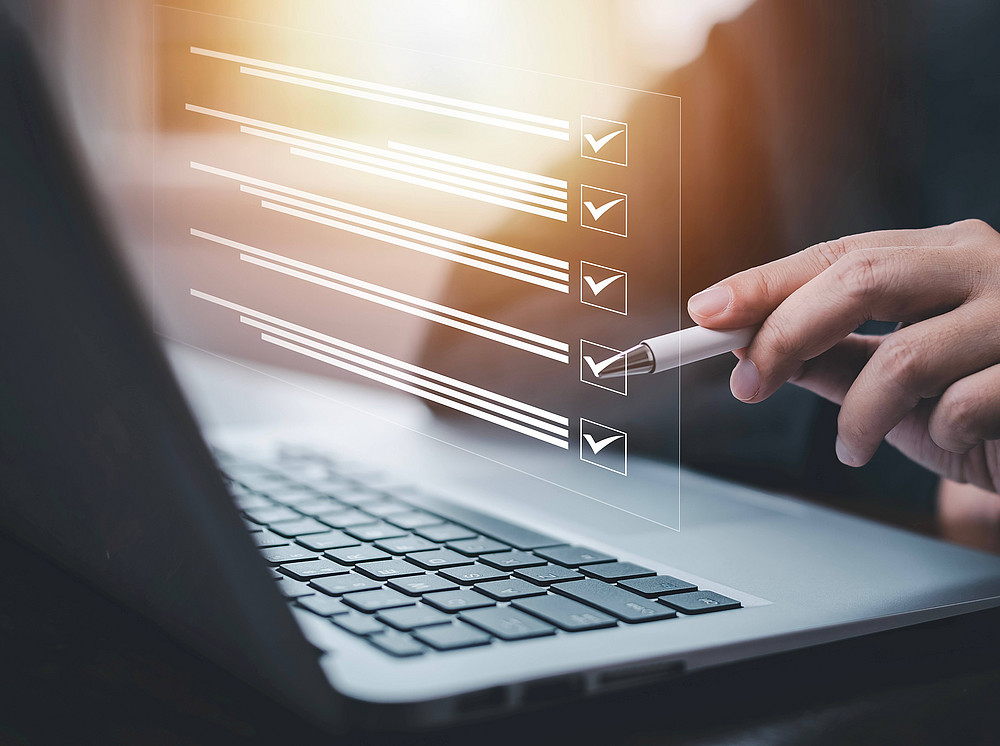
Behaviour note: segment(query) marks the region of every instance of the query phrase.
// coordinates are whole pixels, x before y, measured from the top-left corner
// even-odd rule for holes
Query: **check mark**
[[[624,199],[615,199],[598,207],[589,201],[585,201],[584,204],[593,217],[595,221],[599,220],[606,212],[619,203],[624,201]]]
[[[599,441],[595,441],[592,435],[584,432],[583,437],[586,441],[595,455],[599,454],[605,447],[618,440],[625,437],[622,435],[618,435],[610,436]]]
[[[595,376],[599,376],[601,372],[613,362],[621,356],[617,354],[599,363],[595,362],[591,356],[586,355],[582,357],[585,360]]]
[[[624,277],[623,273],[618,275],[614,275],[599,282],[595,282],[591,276],[587,275],[584,276],[584,280],[590,287],[594,296],[598,295],[606,288],[614,282]]]
[[[595,153],[599,152],[603,147],[605,145],[618,135],[625,131],[622,129],[613,132],[597,140],[589,133],[585,134],[584,137],[589,143]]]

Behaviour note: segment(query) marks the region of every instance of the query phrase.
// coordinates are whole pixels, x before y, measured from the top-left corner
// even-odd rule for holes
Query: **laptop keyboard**
[[[408,487],[393,482],[390,477],[313,454],[294,452],[264,466],[215,452],[236,503],[281,592],[292,603],[363,639],[390,656],[408,657],[561,634],[574,634],[626,624],[667,623],[678,616],[719,612],[740,608],[740,602],[708,589],[583,546],[574,545],[517,525],[479,514],[457,523],[407,502]]]

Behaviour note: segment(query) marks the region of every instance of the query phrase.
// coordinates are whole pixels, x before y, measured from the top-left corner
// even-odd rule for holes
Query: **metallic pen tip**
[[[641,343],[598,364],[600,369],[596,378],[604,379],[651,373],[656,365],[651,350],[647,345]]]

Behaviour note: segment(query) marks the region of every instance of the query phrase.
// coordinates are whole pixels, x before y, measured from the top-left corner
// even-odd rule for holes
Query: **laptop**
[[[0,133],[3,269],[0,273],[0,472],[2,529],[147,617],[179,641],[328,729],[437,726],[652,684],[706,668],[997,606],[1000,601],[1000,559],[812,505],[637,458],[628,466],[651,484],[685,482],[685,526],[680,532],[642,519],[618,506],[574,499],[566,490],[481,458],[456,462],[441,421],[436,439],[395,426],[376,450],[350,436],[368,416],[355,406],[362,398],[389,412],[406,404],[375,389],[270,369],[262,373],[173,345],[173,371],[116,253],[112,236],[61,127],[24,39],[6,23],[0,37]],[[282,410],[285,420],[202,430],[189,404],[208,422],[224,398]],[[655,511],[660,492],[632,494],[630,505]]]

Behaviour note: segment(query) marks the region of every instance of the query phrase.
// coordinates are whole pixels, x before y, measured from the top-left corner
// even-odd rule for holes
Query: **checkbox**
[[[609,267],[581,261],[580,299],[582,303],[623,315],[627,315],[627,272]]]
[[[609,362],[623,351],[617,349],[586,340],[580,339],[580,376],[582,382],[600,388],[625,396],[627,392],[627,376],[604,379],[599,378],[599,374]]]
[[[581,157],[622,166],[628,166],[628,125],[624,122],[583,115],[581,115]]]
[[[596,422],[581,418],[580,423],[580,457],[582,461],[619,474],[627,477],[627,433]]]
[[[628,199],[626,194],[582,184],[581,189],[581,226],[591,229],[620,236],[627,237],[627,203]]]

